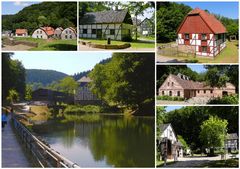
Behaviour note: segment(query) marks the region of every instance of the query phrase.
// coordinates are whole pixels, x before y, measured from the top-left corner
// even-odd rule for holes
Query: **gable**
[[[172,141],[173,142],[177,141],[177,138],[173,129],[171,125],[167,125],[169,126],[163,131],[160,132],[162,132],[160,136],[162,138],[166,138]]]
[[[180,89],[178,90],[184,89],[182,85],[174,78],[172,77],[174,76],[169,75],[165,81],[164,82],[159,89],[163,90],[166,89],[171,89],[169,90],[176,89]],[[173,86],[172,84],[173,81]],[[168,84],[169,82],[169,86]]]

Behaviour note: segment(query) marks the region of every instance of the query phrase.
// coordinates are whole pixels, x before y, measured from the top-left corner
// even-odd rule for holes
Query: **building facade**
[[[238,151],[239,149],[239,138],[237,133],[231,133],[227,134],[227,137],[225,143],[225,147],[228,151],[230,153],[233,151]]]
[[[74,100],[75,104],[80,104],[84,105],[93,104],[100,104],[103,102],[99,99],[98,99],[96,95],[95,95],[90,91],[89,84],[92,80],[88,77],[85,76],[83,77],[79,80],[77,81],[79,85],[76,91],[75,90]]]
[[[115,10],[112,10],[108,11],[96,12],[86,13],[81,19],[80,17],[79,33],[79,37],[81,38],[102,39],[107,39],[109,38],[113,40],[123,40],[131,37],[133,23],[130,15],[127,10],[119,10],[113,11]]]
[[[138,28],[139,32],[143,35],[147,36],[149,35],[153,35],[155,31],[154,32],[155,26],[155,25],[153,21],[147,18],[145,18],[140,24],[139,22]]]
[[[41,27],[37,29],[33,32],[32,37],[32,38],[47,39],[52,38],[54,35],[54,28],[50,27]]]
[[[226,83],[225,87],[218,88],[216,87],[211,87],[207,85],[203,82],[197,82],[190,80],[190,78],[180,73],[177,75],[170,74],[159,88],[159,96],[165,96],[163,95],[172,96],[176,96],[188,99],[194,97],[214,97],[212,98],[218,97],[222,97],[225,95],[230,95],[235,94],[235,90],[236,90],[234,85],[230,83]]]
[[[178,35],[177,42],[179,51],[194,53],[194,54],[206,57],[213,57],[219,54],[226,46],[226,29],[220,21],[216,19],[213,15],[205,11],[198,8],[197,8],[188,13],[188,14],[184,19],[180,25],[177,31],[177,37]]]
[[[61,39],[61,34],[63,30],[63,28],[61,27],[59,27],[55,29],[54,32],[54,37],[58,39]]]
[[[77,37],[77,35],[75,29],[71,27],[64,29],[61,34],[60,37],[61,35],[61,39],[76,39]]]
[[[28,36],[28,32],[27,29],[16,29],[15,34],[16,37],[27,37]]]

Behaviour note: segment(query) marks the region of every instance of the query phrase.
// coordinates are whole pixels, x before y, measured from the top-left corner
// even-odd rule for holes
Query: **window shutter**
[[[201,40],[202,39],[202,35],[200,34],[198,34],[198,39]]]
[[[207,53],[210,53],[210,48],[211,47],[207,46]]]
[[[189,38],[192,39],[192,34],[189,34]]]
[[[207,34],[207,40],[210,40],[210,34]]]

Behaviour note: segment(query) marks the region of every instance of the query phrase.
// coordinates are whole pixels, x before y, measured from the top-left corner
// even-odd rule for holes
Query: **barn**
[[[146,18],[138,24],[138,29],[141,34],[146,36],[151,35],[155,34],[154,33],[154,29],[155,25],[153,21],[151,20],[152,19]]]
[[[189,77],[180,73],[177,74],[179,75],[176,75],[170,74],[159,88],[159,96],[165,96],[163,95],[171,96],[175,96],[184,98],[188,99],[194,97],[207,97],[209,98],[222,97],[225,95],[230,95],[235,94],[235,87],[234,85],[230,83],[226,83],[225,87],[218,88],[216,87],[212,87],[203,82],[192,81]]]
[[[61,34],[61,39],[76,39],[77,38],[77,34],[75,29],[71,27],[67,27],[69,28],[64,29]]]
[[[16,29],[15,34],[16,37],[27,37],[28,36],[28,32],[27,29]]]
[[[48,39],[53,37],[54,35],[54,28],[50,27],[41,27],[37,29],[33,32],[32,37],[33,38]]]
[[[92,80],[88,77],[84,76],[82,78],[77,81],[79,85],[76,91],[75,92],[74,100],[75,104],[87,105],[92,104],[101,104],[102,102],[99,98],[90,91],[89,84]]]
[[[180,141],[179,142],[177,136],[175,133],[171,124],[169,123],[165,124],[161,124],[158,126],[160,131],[159,136],[157,139],[157,146],[161,153],[162,160],[164,160],[164,156],[165,157],[168,159],[173,159],[178,160],[175,158],[179,157],[183,157],[183,147]]]
[[[216,19],[213,15],[205,11],[198,8],[197,8],[188,13],[188,14],[184,19],[177,30],[177,42],[180,51],[186,52],[196,53],[194,54],[206,57],[210,57],[212,58],[219,54],[226,46],[226,29],[220,21]]]
[[[82,38],[103,39],[111,38],[113,40],[124,40],[131,38],[131,35],[133,24],[131,16],[128,11],[129,10],[108,10],[110,11],[106,11],[96,12],[87,13],[81,18],[80,19],[80,23],[79,28],[80,32],[79,37]]]
[[[238,146],[239,148],[239,138],[237,133],[228,133],[225,141],[225,149],[228,150],[228,153],[232,153],[232,151],[235,152],[233,151],[237,151],[239,150]]]
[[[54,32],[54,37],[60,39],[61,38],[61,34],[63,30],[63,28],[61,27],[59,27],[55,29]]]

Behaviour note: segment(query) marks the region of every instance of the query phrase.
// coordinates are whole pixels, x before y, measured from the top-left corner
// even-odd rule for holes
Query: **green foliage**
[[[158,106],[156,107],[157,111],[157,126],[161,125],[162,123],[163,125],[165,118],[164,120],[165,116],[164,118],[166,112],[165,109],[165,107]],[[159,134],[163,132],[159,130],[161,129],[158,127],[157,128],[157,138],[161,135]]]
[[[177,37],[177,32],[176,34],[177,29],[187,13],[191,11],[191,7],[182,4],[178,4],[174,2],[158,2],[157,5],[157,41],[160,42],[168,42],[175,41],[175,40]]]
[[[26,85],[25,92],[25,100],[30,101],[32,98],[32,89],[31,85]]]
[[[102,109],[101,108],[100,106],[92,105],[81,106],[73,105],[68,105],[64,110],[64,115],[65,113],[68,114],[74,114],[89,113],[100,113]]]
[[[237,104],[240,102],[238,101],[239,99],[238,95],[230,95],[228,96],[223,96],[221,99],[220,97],[212,99],[207,103],[209,104]]]
[[[14,103],[19,101],[19,96],[18,92],[14,89],[10,89],[9,92],[8,96],[6,97],[8,98],[6,98],[9,103]]]
[[[163,100],[176,101],[184,101],[184,98],[183,97],[175,96],[171,96],[166,95],[162,96],[157,96],[157,100]]]
[[[51,26],[55,28],[58,27],[63,27],[63,28],[72,26],[75,27],[77,26],[77,3],[75,2],[42,2],[40,3],[31,5],[22,9],[21,11],[14,15],[9,15],[3,16],[2,21],[2,29],[5,30],[10,30],[14,31],[18,28],[22,28],[27,29],[29,34],[32,34],[34,30],[40,26]]]
[[[187,149],[189,149],[189,147],[185,140],[184,139],[181,135],[177,135],[178,140],[180,141],[183,146],[183,148],[186,152]]]
[[[48,70],[34,69],[27,69],[26,72],[26,82],[31,84],[35,83],[36,86],[45,86],[52,83],[54,81],[58,81],[62,79],[67,76],[67,74],[60,72],[52,70]]]
[[[12,61],[11,56],[15,54],[12,53],[2,53],[2,98],[4,101],[9,94],[9,90],[13,89],[18,93],[20,98],[23,98],[25,91],[25,70],[21,62],[17,60],[13,60]]]
[[[210,116],[210,118],[208,120],[204,121],[200,127],[201,129],[199,137],[202,142],[204,146],[210,148],[214,150],[215,147],[224,147],[224,140],[226,139],[227,127],[228,123],[227,120],[223,120],[219,118],[216,116]]]
[[[110,105],[116,105],[129,108],[133,110],[143,111],[144,110],[147,115],[146,111],[150,112],[153,108],[154,100],[154,65],[154,59],[153,54],[149,53],[114,53],[111,60],[104,65],[100,64],[97,64],[89,75],[93,81],[89,84],[93,93]]]

